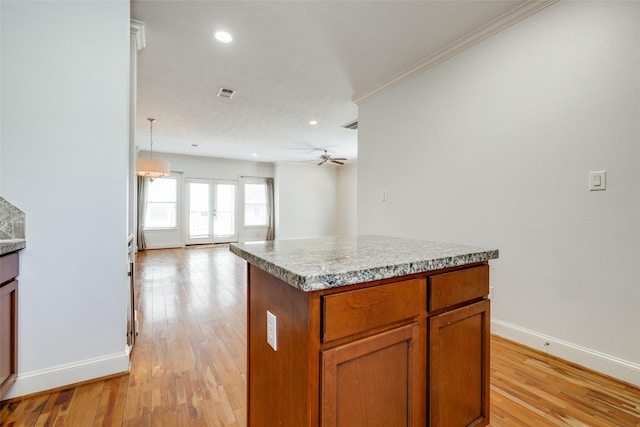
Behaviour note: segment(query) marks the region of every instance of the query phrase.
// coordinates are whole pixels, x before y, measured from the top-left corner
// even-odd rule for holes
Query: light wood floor
[[[245,426],[245,344],[246,340],[245,305],[245,263],[223,247],[147,251],[140,254],[137,260],[140,334],[132,358],[132,371],[127,375],[68,388],[19,400],[4,402],[0,411],[1,426]],[[622,383],[493,336],[491,343],[491,427],[533,426],[609,426],[640,427],[640,389]]]

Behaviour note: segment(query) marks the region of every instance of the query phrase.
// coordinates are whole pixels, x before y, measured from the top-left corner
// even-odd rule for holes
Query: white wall
[[[144,232],[148,249],[161,248],[181,247],[185,245],[186,231],[184,220],[185,216],[184,210],[186,201],[184,187],[185,180],[189,178],[212,179],[234,181],[238,183],[237,204],[238,214],[238,241],[261,240],[266,239],[267,227],[244,227],[244,212],[243,207],[244,193],[243,184],[247,181],[247,177],[274,177],[274,168],[272,163],[244,161],[218,158],[160,153],[154,153],[154,158],[170,161],[172,171],[181,172],[172,174],[178,178],[179,193],[178,228],[169,230],[152,230]],[[138,155],[142,157],[149,157],[149,152],[141,151]]]
[[[276,239],[285,239],[319,237],[333,235],[337,235],[339,231],[338,222],[338,199],[337,195],[338,175],[337,168],[332,166],[319,167],[315,165],[288,163],[276,163],[275,172]]]
[[[493,331],[537,348],[550,340],[549,352],[640,385],[640,191],[640,153],[640,2],[559,2],[447,61],[359,106],[358,226],[360,233],[378,233],[455,242],[500,248],[500,258],[492,263]],[[607,169],[607,191],[587,192],[588,171]],[[381,191],[388,191],[388,202],[381,202]]]
[[[343,235],[353,235],[357,234],[357,163],[350,163],[339,167],[338,172],[337,206],[338,208],[338,234]]]
[[[21,251],[19,297],[19,377],[7,398],[128,370],[126,347],[127,232],[126,189],[128,151],[129,1],[62,2],[2,1],[0,5],[1,13],[2,160],[0,193],[26,213],[27,248]]]
[[[2,119],[1,121],[2,113],[2,103],[0,100],[0,197],[2,194],[2,134],[3,136],[2,127]],[[2,57],[2,44],[0,38],[0,96],[2,93],[2,62],[3,64]],[[0,4],[0,37],[2,34],[2,8]],[[1,101],[1,95],[0,98]]]

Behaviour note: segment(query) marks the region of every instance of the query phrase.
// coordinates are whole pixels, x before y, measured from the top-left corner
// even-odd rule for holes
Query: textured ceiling
[[[312,161],[323,152],[315,150],[325,148],[333,155],[354,161],[357,156],[357,131],[340,128],[357,118],[357,105],[351,100],[372,90],[385,81],[519,5],[521,1],[181,1],[133,0],[131,17],[145,23],[146,47],[138,53],[137,146],[142,150],[149,149],[149,125],[146,118],[154,115],[154,151],[260,161]],[[229,44],[222,44],[212,37],[213,30],[229,31],[235,40]],[[237,92],[231,100],[215,96],[222,86]],[[314,127],[309,124],[311,119],[319,121]]]

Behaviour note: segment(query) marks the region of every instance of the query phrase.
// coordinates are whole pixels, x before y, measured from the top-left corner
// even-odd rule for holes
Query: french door
[[[186,178],[187,204],[186,244],[224,243],[237,241],[236,210],[237,181],[229,181]]]

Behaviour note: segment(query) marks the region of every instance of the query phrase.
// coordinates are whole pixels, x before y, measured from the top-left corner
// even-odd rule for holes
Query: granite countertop
[[[230,245],[230,251],[294,287],[307,292],[430,271],[496,259],[499,254],[497,249],[489,249],[453,244],[401,238],[378,236],[355,236],[351,237],[335,237],[238,243]]]
[[[0,256],[22,249],[26,247],[26,239],[0,239]]]

